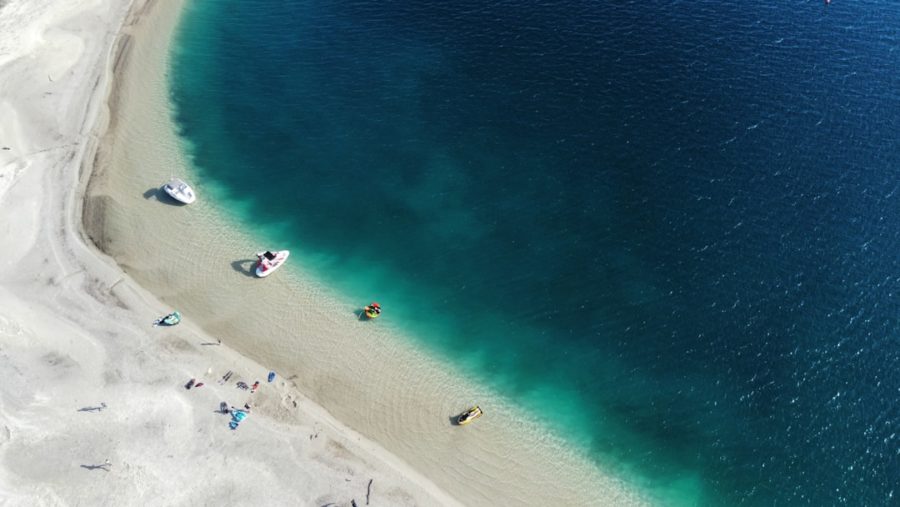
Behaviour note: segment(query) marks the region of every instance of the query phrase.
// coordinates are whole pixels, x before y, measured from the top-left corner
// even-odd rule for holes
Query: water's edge
[[[376,329],[346,318],[355,306],[294,263],[280,273],[280,280],[264,286],[247,277],[235,280],[215,269],[196,269],[195,252],[202,247],[207,266],[236,265],[234,252],[244,251],[247,244],[259,244],[244,233],[250,228],[228,211],[242,205],[210,181],[194,181],[203,196],[222,198],[214,202],[202,202],[188,210],[160,205],[155,195],[145,195],[179,166],[191,175],[189,148],[176,136],[170,113],[171,104],[148,102],[166,99],[165,80],[155,77],[138,84],[115,86],[109,102],[114,112],[96,160],[85,197],[84,212],[85,231],[97,247],[115,259],[129,275],[163,300],[184,309],[189,318],[248,357],[288,372],[303,372],[294,379],[303,392],[354,428],[374,438],[461,499],[477,503],[518,497],[531,500],[569,498],[581,500],[593,497],[610,504],[621,504],[623,498],[635,499],[620,482],[601,475],[578,451],[538,427],[536,420],[485,387],[452,377],[452,369],[433,357],[425,357],[386,325]],[[462,433],[447,425],[447,417],[468,404],[474,392],[496,422],[478,421],[482,434]],[[493,464],[488,453],[481,470],[460,467],[441,477],[444,465],[467,448],[481,452],[492,447],[500,449]],[[280,309],[272,319],[248,317],[247,301],[265,301],[273,299],[298,301],[303,310]],[[144,231],[168,230],[175,239],[181,234],[214,242],[212,248],[194,240],[189,246],[152,237]],[[419,410],[387,428],[378,413],[403,413],[413,407]],[[508,485],[489,492],[472,491],[471,483],[488,483],[500,479]],[[299,333],[312,335],[298,354],[295,344],[285,345],[285,338]],[[509,456],[523,450],[521,470],[506,471]],[[436,453],[411,445],[409,436],[444,448]],[[359,378],[380,378],[376,390],[358,389]],[[339,375],[320,365],[340,363],[353,374]],[[359,334],[369,341],[365,352],[348,357],[346,351],[360,349]],[[542,481],[547,470],[539,465],[550,457],[556,469]],[[393,400],[382,399],[398,391],[391,380],[405,384]],[[247,337],[261,334],[275,335],[275,341]],[[109,171],[110,167],[134,168],[132,173]],[[182,210],[196,213],[201,220],[186,219]],[[325,346],[321,343],[328,334],[340,335]],[[155,143],[140,142],[149,137],[160,140]],[[542,491],[529,491],[528,483]],[[145,102],[142,92],[153,97]]]

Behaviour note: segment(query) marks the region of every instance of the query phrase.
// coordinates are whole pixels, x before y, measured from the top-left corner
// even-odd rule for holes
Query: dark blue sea
[[[200,181],[215,181],[226,191],[218,198],[240,200],[246,222],[278,238],[351,302],[381,301],[387,322],[409,332],[418,345],[477,376],[524,408],[550,407],[558,416],[549,424],[603,467],[624,470],[648,488],[700,476],[704,505],[900,505],[900,2],[881,0],[746,2],[656,0],[555,2],[242,0],[189,2],[172,57],[171,96]]]

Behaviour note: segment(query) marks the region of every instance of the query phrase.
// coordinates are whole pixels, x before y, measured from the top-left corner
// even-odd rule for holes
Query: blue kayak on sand
[[[154,327],[162,325],[167,326],[173,326],[178,324],[181,320],[181,314],[176,310],[171,313],[157,319],[153,323]]]

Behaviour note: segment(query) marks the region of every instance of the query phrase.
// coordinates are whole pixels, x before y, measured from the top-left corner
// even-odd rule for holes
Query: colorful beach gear
[[[232,419],[229,423],[229,427],[235,431],[242,421],[247,417],[248,413],[243,410],[233,410],[232,413]]]
[[[374,302],[364,308],[364,313],[368,319],[375,319],[379,317],[381,313],[381,307],[379,303]]]
[[[459,416],[457,420],[457,425],[466,425],[483,415],[483,410],[477,405],[470,408]]]

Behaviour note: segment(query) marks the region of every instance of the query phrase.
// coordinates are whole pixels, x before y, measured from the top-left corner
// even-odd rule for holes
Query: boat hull
[[[173,326],[179,324],[181,320],[181,314],[177,311],[176,311],[166,316],[161,319],[160,323],[167,326]]]
[[[178,179],[171,180],[163,186],[163,190],[172,198],[184,204],[192,204],[196,199],[196,195],[190,185]]]
[[[256,266],[255,273],[257,277],[262,278],[267,277],[284,265],[290,254],[289,250],[284,250],[276,252],[276,259],[265,270],[263,266],[259,261]]]
[[[461,426],[468,425],[473,421],[481,417],[483,413],[479,406],[476,406],[471,408],[462,414],[457,418],[457,424]]]

